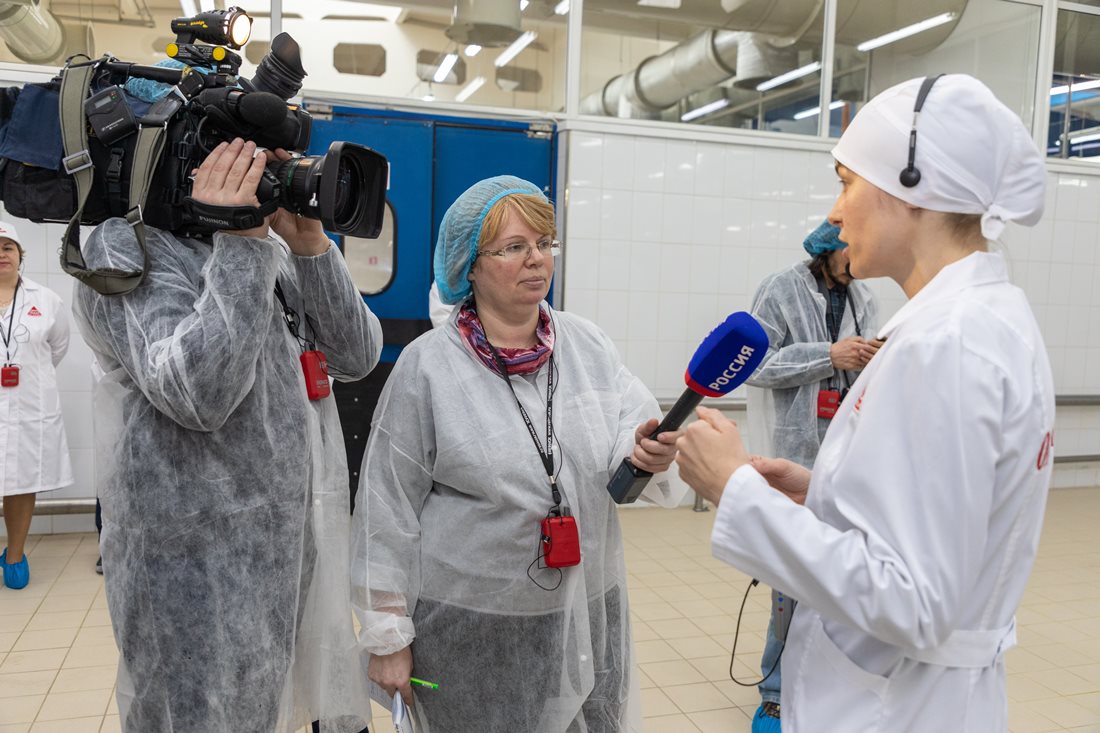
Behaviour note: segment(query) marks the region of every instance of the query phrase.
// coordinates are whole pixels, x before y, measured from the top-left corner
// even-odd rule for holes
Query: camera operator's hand
[[[234,207],[239,206],[259,206],[256,191],[267,161],[265,156],[255,156],[256,144],[238,138],[229,143],[223,142],[212,151],[195,172],[191,196],[197,201],[216,206]],[[266,222],[257,228],[232,232],[238,236],[265,238],[268,232],[268,226]]]
[[[319,220],[300,216],[280,208],[268,219],[270,226],[287,244],[293,253],[300,256],[313,256],[325,253],[331,245]],[[268,160],[273,162],[291,160],[292,156],[283,149],[266,152]]]

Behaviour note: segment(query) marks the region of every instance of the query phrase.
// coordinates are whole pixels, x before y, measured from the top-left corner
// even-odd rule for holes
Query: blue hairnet
[[[153,103],[166,96],[175,88],[172,84],[165,83],[139,77],[131,77],[124,85],[125,91],[144,102]],[[176,69],[183,69],[188,65],[176,59],[162,59],[153,66]],[[211,73],[212,69],[197,66],[192,68],[196,71],[204,74]]]
[[[806,237],[803,243],[804,249],[813,257],[830,251],[842,249],[848,246],[846,242],[839,240],[839,228],[825,221]]]
[[[449,207],[441,223],[434,256],[434,274],[442,302],[452,305],[459,303],[471,294],[471,285],[467,278],[476,254],[484,219],[493,206],[504,197],[513,194],[533,195],[547,200],[541,189],[530,182],[514,176],[505,175],[482,180],[469,188]]]

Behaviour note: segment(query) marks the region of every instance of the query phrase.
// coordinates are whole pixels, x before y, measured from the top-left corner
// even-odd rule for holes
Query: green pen
[[[439,684],[412,677],[410,677],[409,680],[411,684],[432,689],[439,689]]]

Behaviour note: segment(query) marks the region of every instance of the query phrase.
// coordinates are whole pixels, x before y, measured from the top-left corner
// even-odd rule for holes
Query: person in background
[[[862,372],[833,419],[812,471],[790,460],[748,456],[736,425],[704,407],[679,443],[681,477],[718,507],[711,540],[715,556],[798,599],[787,639],[782,687],[784,733],[831,731],[954,731],[1002,733],[1008,729],[1005,654],[1015,643],[1015,614],[1035,559],[1051,475],[1055,406],[1052,376],[1043,339],[1023,292],[1009,283],[1005,257],[988,249],[1010,221],[1033,226],[1042,215],[1046,174],[1043,157],[1018,117],[972,76],[951,75],[906,81],[879,94],[860,111],[832,151],[843,189],[828,217],[849,247],[850,270],[856,278],[891,277],[910,299],[876,334],[886,342]]]
[[[367,309],[337,248],[326,238],[319,222],[280,209],[256,229],[215,233],[211,238],[184,238],[146,227],[148,262],[143,283],[126,295],[104,296],[79,281],[74,287],[74,315],[103,372],[94,396],[102,462],[98,490],[104,521],[101,543],[109,611],[120,652],[117,695],[123,730],[129,733],[292,733],[319,718],[322,733],[359,732],[371,716],[348,598],[348,489],[346,459],[335,401],[304,376],[303,361],[320,349],[337,379],[359,379],[376,365],[382,344],[379,320]],[[193,199],[223,207],[257,206],[255,189],[269,159],[239,139],[217,146],[194,173]],[[109,219],[94,231],[82,249],[89,268],[140,269],[142,258],[133,229],[122,219]]]
[[[412,705],[419,733],[464,731],[546,733],[640,731],[622,540],[615,506],[605,486],[624,457],[656,474],[642,497],[674,507],[684,493],[666,480],[678,432],[647,438],[657,428],[658,404],[641,382],[627,371],[608,336],[584,318],[551,309],[545,301],[560,245],[555,239],[554,209],[537,186],[509,175],[481,180],[461,195],[444,216],[435,253],[435,278],[443,303],[456,305],[448,323],[421,336],[402,352],[378,405],[361,476],[365,511],[357,512],[353,556],[353,601],[362,627],[361,642],[369,655],[370,678],[391,695],[400,694]],[[575,526],[580,558],[568,554],[568,527]],[[438,690],[409,686],[412,676],[439,684]],[[547,557],[544,537],[550,537],[552,554]]]
[[[69,340],[69,322],[60,295],[22,275],[25,253],[14,225],[0,221],[0,332],[3,361],[0,377],[0,479],[7,544],[0,556],[4,585],[14,590],[26,587],[30,579],[29,563],[24,550],[33,516],[37,493],[72,485],[73,477],[62,417],[55,368],[67,352]]]
[[[810,469],[840,400],[882,344],[871,337],[878,327],[876,307],[869,288],[851,279],[847,244],[838,238],[839,229],[825,220],[804,239],[803,246],[812,259],[796,263],[764,279],[754,296],[751,311],[769,336],[768,354],[749,380],[748,403],[749,420],[759,453],[788,459]],[[781,655],[784,643],[775,635],[776,618],[770,619],[761,666],[763,678],[759,686],[762,701],[753,719],[753,733],[775,733],[780,730]]]

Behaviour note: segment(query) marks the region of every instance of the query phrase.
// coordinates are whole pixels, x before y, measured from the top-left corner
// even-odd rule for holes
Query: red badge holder
[[[327,362],[323,353],[318,350],[310,350],[302,353],[300,357],[305,380],[308,398],[312,401],[323,399],[331,394],[331,388],[328,376]]]
[[[835,415],[839,407],[842,398],[840,390],[821,390],[818,392],[817,407],[817,417],[824,419],[832,419]]]
[[[543,549],[543,559],[547,567],[558,568],[577,566],[580,562],[580,544],[577,524],[574,517],[570,515],[550,516],[543,519],[541,525]]]
[[[12,365],[8,364],[0,368],[0,386],[7,388],[19,386],[19,377],[20,367],[17,365]]]

